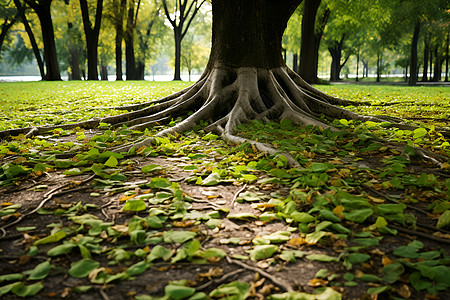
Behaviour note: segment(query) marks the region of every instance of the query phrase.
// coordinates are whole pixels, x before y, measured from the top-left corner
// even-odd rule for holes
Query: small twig
[[[211,205],[216,209],[221,209],[222,207],[218,205],[213,202],[207,200],[203,200],[197,199],[193,197],[193,202],[202,203],[207,203]]]
[[[235,260],[231,259],[228,255],[226,258],[229,263],[238,265],[246,269],[256,272],[270,280],[285,291],[290,292],[294,291],[294,289],[288,284],[284,282],[279,280],[270,274],[259,268],[258,267],[250,266],[240,261]]]
[[[231,205],[232,206],[234,206],[234,204],[238,197],[241,192],[244,191],[247,186],[247,184],[244,184],[244,186],[236,192],[232,200]]]
[[[103,289],[104,288],[100,288],[99,291],[100,294],[104,300],[110,300],[110,299],[109,297]]]
[[[419,236],[426,239],[437,242],[441,243],[450,244],[450,239],[446,239],[437,237],[433,235],[421,232],[414,230],[409,229],[399,226],[389,224],[389,227],[393,228],[403,233]]]
[[[229,278],[237,274],[241,273],[245,271],[245,269],[238,269],[234,271],[226,274],[219,279],[209,281],[200,286],[198,286],[196,287],[196,291],[200,291],[203,290],[208,287],[212,284],[218,284],[223,282]]]

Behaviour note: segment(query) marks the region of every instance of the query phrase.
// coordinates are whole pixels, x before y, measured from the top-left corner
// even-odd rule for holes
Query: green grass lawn
[[[0,82],[0,130],[22,127],[69,123],[92,118],[119,114],[124,112],[112,109],[113,107],[155,100],[193,84],[188,82],[152,82],[146,81],[104,82],[71,81],[67,82]],[[393,86],[385,85],[338,84],[316,86],[321,90],[334,96],[350,100],[370,102],[371,105],[348,108],[354,111],[368,115],[388,115],[408,119],[424,125],[448,126],[450,117],[450,88],[430,86],[424,87]]]

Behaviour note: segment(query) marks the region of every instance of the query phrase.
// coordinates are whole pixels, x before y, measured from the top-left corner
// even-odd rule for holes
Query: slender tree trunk
[[[356,77],[355,81],[358,82],[359,80],[359,67],[360,53],[358,48],[357,52],[357,56],[356,71]]]
[[[417,81],[417,69],[418,71],[417,64],[417,49],[419,37],[420,29],[420,21],[418,21],[415,26],[411,46],[410,68],[410,72],[409,85],[411,86],[416,85]]]
[[[377,56],[377,75],[376,82],[380,82],[381,78],[381,66],[382,62],[381,62],[382,60],[380,51],[378,51]]]
[[[429,53],[430,49],[429,48],[429,38],[428,33],[427,35],[424,39],[424,53],[423,58],[424,64],[423,69],[422,80],[420,81],[424,82],[428,81],[428,65]]]
[[[322,0],[305,0],[304,5],[304,10],[301,31],[301,46],[299,68],[299,75],[308,83],[318,83],[317,72],[317,67],[316,62],[318,62],[318,49],[320,42],[321,34],[318,41],[315,33],[316,29],[316,17],[318,8]]]
[[[89,16],[89,12],[87,2],[87,0],[80,0],[80,4],[82,15],[84,30],[86,37],[87,54],[88,66],[88,80],[98,80],[98,42],[101,23],[102,14],[103,8],[103,0],[97,0],[97,3],[95,17],[95,22],[94,27],[92,27]]]
[[[54,81],[61,80],[60,72],[58,63],[57,59],[57,55],[55,41],[53,25],[50,9],[50,3],[48,6],[42,7],[39,10],[38,17],[40,21],[42,31],[42,35],[44,47],[44,59],[46,67],[46,80],[50,81]]]
[[[57,57],[53,25],[51,13],[51,4],[52,0],[48,0],[36,2],[29,0],[24,1],[35,11],[38,17],[40,22],[42,35],[42,39],[44,46],[44,59],[46,71],[46,75],[42,79],[52,81],[57,80],[61,80]],[[15,3],[17,7],[17,3],[15,2]]]
[[[430,45],[430,49],[429,54],[430,52],[429,59],[429,69],[430,73],[429,75],[430,81],[432,80],[433,76],[433,50],[431,46]]]
[[[145,65],[142,61],[138,61],[136,70],[137,74],[137,80],[144,80],[145,78]]]
[[[38,48],[36,40],[28,21],[25,15],[25,11],[24,8],[21,3],[20,0],[14,0],[15,5],[21,18],[21,19],[31,43],[34,55],[36,59],[42,80],[45,80],[45,77],[44,64]]]
[[[297,53],[294,53],[293,56],[293,72],[294,70],[297,74],[298,72],[298,59],[299,57]]]
[[[123,79],[122,60],[122,52],[123,30],[123,20],[124,14],[126,7],[126,0],[121,0],[120,2],[119,11],[115,24],[116,35],[115,38],[115,51],[116,73],[116,80],[118,81],[122,81]]]
[[[18,14],[12,18],[12,20],[5,19],[4,22],[1,27],[0,40],[0,59],[1,57],[1,52],[2,46],[6,37],[8,32],[12,26],[16,23],[19,18],[19,14]]]
[[[134,16],[135,13],[134,8],[134,0],[129,1],[130,5],[128,9],[127,21],[126,28],[125,48],[126,60],[126,76],[127,80],[133,80],[137,79],[136,72],[136,64],[134,46],[134,21],[135,23]]]
[[[175,56],[174,75],[174,79],[172,80],[181,80],[181,42],[182,42],[180,29],[178,28],[174,28],[175,49]]]
[[[450,33],[447,33],[446,44],[446,65],[445,78],[445,82],[448,82],[449,80],[449,61],[450,57],[449,53],[450,43]]]
[[[341,65],[342,51],[342,50],[345,38],[345,34],[344,33],[339,42],[335,43],[334,45],[329,47],[328,49],[332,57],[331,70],[330,74],[331,72],[330,80],[333,81],[339,81],[340,79],[340,72],[342,68],[348,60],[349,56],[348,55],[342,64]]]
[[[339,76],[339,72],[341,56],[341,51],[339,50],[337,45],[335,45],[328,48],[328,49],[332,58],[331,66],[330,71],[330,81],[337,81],[340,79]]]
[[[442,66],[442,62],[441,58],[439,54],[439,47],[435,47],[435,57],[434,72],[433,81],[436,82],[440,81],[441,79]]]
[[[69,52],[70,54],[69,63],[71,70],[71,76],[68,80],[81,80],[80,62],[79,59],[79,51],[75,41],[77,40],[76,37],[77,36],[76,32],[73,28],[73,26],[72,22],[68,22],[69,44]]]
[[[79,59],[79,52],[76,46],[72,45],[70,51],[71,57],[71,61],[70,61],[72,72],[72,76],[71,80],[81,80],[81,75]]]
[[[103,63],[102,61],[100,68],[100,72],[101,80],[104,81],[108,81],[108,75],[107,66],[103,64]]]

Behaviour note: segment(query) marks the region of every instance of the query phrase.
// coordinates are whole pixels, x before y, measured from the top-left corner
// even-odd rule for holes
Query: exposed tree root
[[[280,152],[270,145],[245,139],[234,134],[238,125],[258,120],[265,122],[286,119],[297,125],[304,126],[311,125],[336,130],[318,118],[324,115],[329,119],[345,119],[381,122],[381,118],[359,115],[338,106],[361,104],[352,101],[342,100],[328,95],[307,84],[301,77],[287,67],[280,67],[269,70],[254,68],[238,68],[234,69],[217,67],[207,69],[198,82],[188,88],[157,101],[122,107],[120,108],[133,111],[119,115],[95,119],[74,124],[43,127],[15,129],[0,132],[0,138],[14,135],[23,134],[28,137],[58,128],[67,129],[78,127],[89,129],[95,128],[101,123],[107,123],[116,128],[125,125],[133,130],[142,130],[157,123],[163,123],[192,112],[192,114],[177,125],[159,132],[156,136],[163,136],[168,134],[183,133],[192,129],[202,121],[207,121],[209,125],[204,130],[220,135],[224,140],[237,144],[247,142],[259,150],[273,155]],[[151,145],[154,139],[149,138],[134,144],[136,148]],[[298,164],[289,154],[283,153],[288,159],[290,165],[294,166]],[[127,151],[132,145],[125,145],[115,149],[115,151]],[[409,125],[395,124],[396,127],[410,129]],[[423,151],[419,153],[428,159],[429,153]]]

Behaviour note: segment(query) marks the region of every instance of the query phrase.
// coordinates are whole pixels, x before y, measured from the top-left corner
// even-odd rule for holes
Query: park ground
[[[0,294],[3,300],[24,297],[36,299],[413,299],[450,299],[450,146],[449,141],[450,93],[445,86],[406,87],[398,85],[333,84],[316,87],[340,98],[370,103],[346,108],[367,115],[384,115],[387,121],[380,123],[333,120],[337,132],[310,127],[300,128],[286,121],[264,124],[257,122],[240,126],[238,135],[270,144],[295,158],[301,165],[292,169],[283,154],[269,156],[254,150],[250,144],[231,145],[213,134],[203,132],[204,123],[184,134],[155,139],[153,146],[116,153],[113,148],[150,136],[180,121],[176,119],[167,124],[157,124],[143,133],[102,124],[96,130],[58,129],[33,137],[20,136],[0,141]],[[185,87],[190,83],[124,82],[32,82],[28,83],[0,83],[0,130],[31,126],[60,125],[124,112],[113,108],[157,99]],[[414,127],[394,128],[392,124],[400,119]],[[428,157],[418,155],[417,149],[425,149]]]

